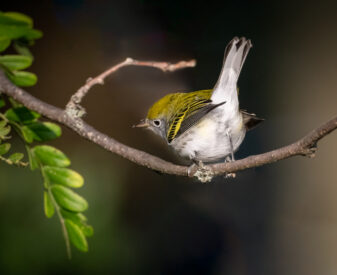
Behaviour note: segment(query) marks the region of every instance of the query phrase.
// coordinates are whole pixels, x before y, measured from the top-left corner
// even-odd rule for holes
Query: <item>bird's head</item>
[[[177,96],[177,94],[168,94],[156,102],[152,106],[149,110],[146,118],[142,120],[139,124],[138,124],[133,127],[140,127],[149,129],[167,141],[167,133],[169,125],[169,122],[175,112]]]

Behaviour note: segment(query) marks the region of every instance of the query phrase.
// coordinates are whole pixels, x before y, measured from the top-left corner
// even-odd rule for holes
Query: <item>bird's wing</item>
[[[240,38],[235,37],[228,45],[225,50],[223,66],[218,80],[213,90],[211,98],[212,102],[215,104],[226,101],[226,108],[230,107],[234,110],[238,110],[239,102],[238,103],[237,85],[237,81],[244,63],[249,51],[252,46],[251,41],[243,37],[239,39]]]
[[[202,99],[194,100],[188,103],[180,110],[173,116],[171,121],[170,126],[167,132],[167,139],[168,143],[171,143],[173,139],[177,138],[179,136],[187,130],[194,125],[203,117],[212,110],[217,107],[225,103],[224,102],[217,104],[212,104],[210,99],[204,98]]]

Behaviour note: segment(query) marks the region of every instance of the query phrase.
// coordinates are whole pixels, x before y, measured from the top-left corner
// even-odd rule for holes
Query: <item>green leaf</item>
[[[7,119],[12,121],[21,123],[26,124],[32,123],[33,122],[37,120],[40,116],[41,115],[36,112],[32,111],[27,108],[22,106],[23,107],[19,107],[8,109],[5,114],[5,115]]]
[[[77,213],[77,215],[81,220],[82,222],[86,222],[87,221],[87,217],[82,213]]]
[[[3,98],[2,98],[0,94],[0,108],[4,107],[5,106],[5,102]]]
[[[54,214],[55,210],[53,204],[52,205],[52,200],[49,193],[46,191],[44,191],[44,211],[47,218],[51,218]]]
[[[5,15],[5,16],[13,19],[18,21],[25,22],[28,26],[33,27],[33,19],[28,16],[24,14],[16,12],[6,12],[2,14]]]
[[[89,237],[93,235],[94,231],[92,227],[92,226],[86,224],[86,222],[87,218],[81,213],[79,213],[71,212],[61,208],[61,213],[64,218],[70,220],[77,225],[78,225],[85,235],[85,236]]]
[[[28,126],[24,126],[20,127],[21,132],[25,141],[28,143],[32,143],[34,139],[34,132],[31,131]]]
[[[26,125],[22,127],[21,126],[21,130],[26,142],[31,143],[33,140],[38,141],[47,141],[60,137],[62,133],[61,128],[57,124],[49,122],[35,122]]]
[[[51,166],[62,167],[66,167],[70,165],[70,161],[63,152],[51,146],[46,145],[42,145],[40,146],[36,146],[31,150],[33,150],[35,155],[38,159],[41,164]]]
[[[84,234],[78,225],[77,225],[70,220],[66,219],[65,222],[66,227],[69,237],[70,241],[81,251],[86,252],[88,251],[88,244],[86,238]]]
[[[27,146],[27,151],[29,160],[30,168],[32,171],[38,168],[39,167],[38,165],[38,161],[35,155],[33,150]]]
[[[82,176],[80,174],[73,170],[66,168],[55,167],[45,166],[43,169],[50,183],[61,184],[69,187],[76,188],[83,186],[84,181]]]
[[[24,154],[22,153],[15,153],[11,155],[10,155],[8,159],[14,163],[17,164],[24,156]]]
[[[1,35],[0,38],[0,52],[1,52],[7,49],[11,42],[11,39],[7,37]]]
[[[33,29],[29,30],[29,31],[25,33],[24,38],[28,39],[29,40],[33,40],[41,38],[43,35],[44,34],[40,31],[35,29]]]
[[[31,28],[30,23],[28,17],[22,14],[20,17],[19,13],[7,12],[8,13],[0,12],[0,24],[6,26],[24,26],[30,28]]]
[[[48,131],[53,133],[52,136],[59,137],[62,135],[62,130],[60,126],[54,123],[50,122],[43,122],[43,125],[49,129],[50,130]]]
[[[0,129],[5,127],[7,123],[7,121],[3,120],[1,120],[0,123]]]
[[[7,143],[3,143],[5,144],[1,144],[0,147],[0,155],[4,155],[5,154],[10,150],[11,144]]]
[[[74,212],[69,211],[61,208],[61,212],[62,216],[66,219],[68,219],[72,221],[77,224],[77,225],[82,226],[84,221],[83,222],[82,216],[85,216],[82,213]]]
[[[22,23],[14,24],[2,24],[2,18],[0,15],[0,31],[1,37],[4,37],[8,39],[17,39],[26,35],[30,35],[29,34],[32,30],[30,27],[21,22]],[[18,22],[20,21],[15,21]]]
[[[7,67],[8,69],[13,70],[21,70],[29,67],[32,63],[32,58],[28,56],[20,55],[2,55],[4,56],[0,56],[0,63]]]
[[[94,232],[94,230],[92,226],[90,225],[82,225],[84,226],[80,227],[82,231],[86,237],[90,237],[93,236]]]
[[[57,124],[49,122],[34,122],[34,123],[27,125],[27,127],[33,134],[33,139],[37,141],[46,141],[54,139],[60,137],[62,133],[61,128]]]
[[[12,71],[12,73],[10,74],[6,74],[7,76],[15,85],[20,86],[27,87],[35,85],[37,81],[37,77],[34,73],[23,71]]]
[[[1,128],[0,129],[0,139],[5,139],[7,135],[8,135],[11,130],[11,127],[9,126]]]
[[[30,57],[33,61],[34,58],[32,54],[27,46],[27,44],[25,43],[23,43],[19,41],[15,41],[13,45],[14,47],[14,48],[18,54]]]
[[[51,190],[57,203],[64,208],[71,211],[76,212],[81,212],[85,211],[88,207],[88,204],[86,200],[82,197],[70,189],[61,185],[55,184],[51,186]]]
[[[32,28],[32,20],[28,17],[22,14],[16,13],[11,12],[7,14],[0,12],[0,33],[2,37],[13,39],[24,38],[30,40],[36,39],[42,37],[42,32]]]

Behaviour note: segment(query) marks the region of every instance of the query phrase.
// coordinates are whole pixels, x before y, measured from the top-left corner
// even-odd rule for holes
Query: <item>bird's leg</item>
[[[227,129],[226,134],[228,138],[230,146],[231,156],[231,161],[235,161],[234,152],[234,148],[232,140],[231,134],[229,129]]]
[[[234,148],[231,135],[229,128],[226,132],[226,134],[228,138],[230,146],[230,151],[231,151],[230,153],[231,155],[226,157],[225,162],[231,162],[235,161],[234,152]],[[236,173],[226,173],[225,176],[225,178],[234,178],[236,177]]]

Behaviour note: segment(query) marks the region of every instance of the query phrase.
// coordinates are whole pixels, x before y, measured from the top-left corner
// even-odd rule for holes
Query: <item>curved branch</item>
[[[127,57],[126,60],[110,68],[94,78],[89,78],[84,86],[83,86],[73,95],[69,101],[66,106],[66,111],[70,116],[75,117],[82,117],[86,113],[84,108],[80,104],[82,100],[91,88],[95,85],[99,84],[103,85],[106,77],[107,77],[121,68],[127,66],[136,66],[151,67],[159,69],[165,72],[172,72],[181,69],[189,67],[193,67],[197,64],[195,60],[185,61],[181,61],[175,64],[164,62],[144,61],[140,61]]]
[[[56,121],[66,126],[77,133],[82,137],[89,140],[107,150],[123,157],[139,165],[167,174],[182,176],[197,176],[200,181],[208,181],[215,175],[230,173],[271,163],[297,155],[302,155],[312,157],[314,156],[317,142],[324,137],[337,128],[337,116],[322,125],[294,143],[269,152],[244,158],[233,162],[208,165],[203,168],[211,174],[206,178],[200,174],[199,168],[177,165],[147,153],[128,146],[98,131],[78,117],[72,117],[64,110],[48,104],[34,97],[22,89],[17,87],[13,84],[5,77],[4,73],[0,71],[0,91],[5,94],[14,98],[28,108],[37,112],[51,120]],[[153,64],[147,66],[152,66],[157,62],[152,62]]]

